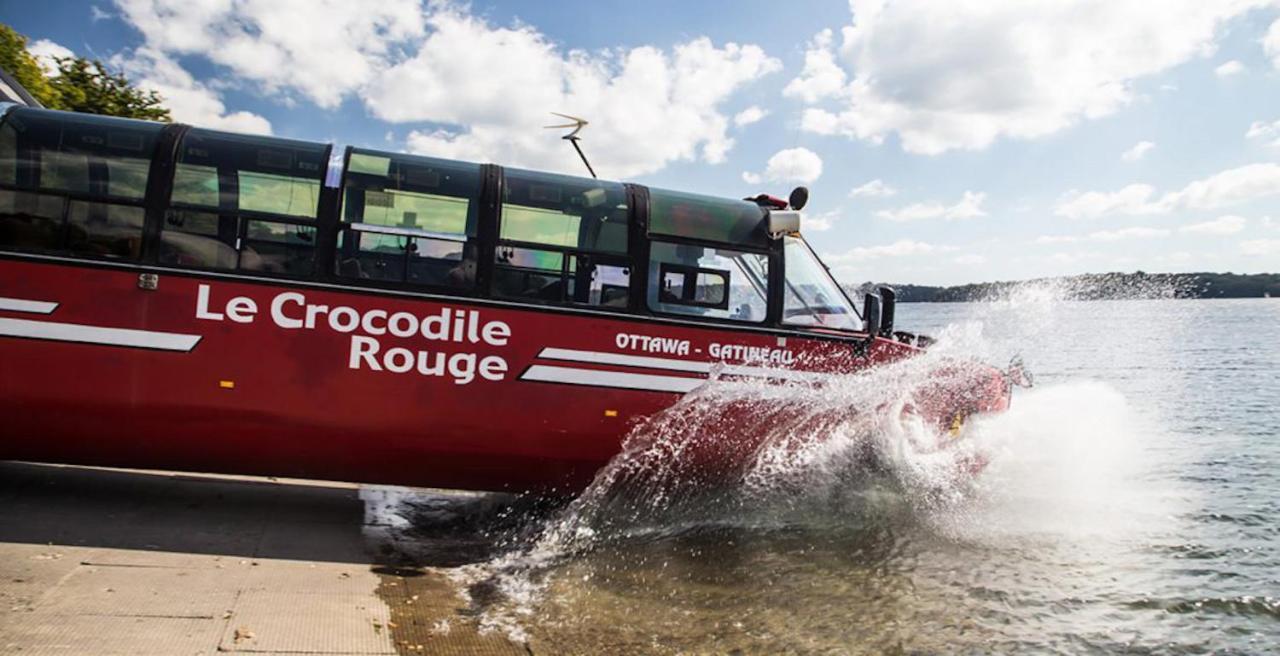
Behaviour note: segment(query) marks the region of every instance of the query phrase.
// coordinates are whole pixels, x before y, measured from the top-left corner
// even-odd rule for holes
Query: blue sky
[[[1158,6],[1137,0],[976,0],[827,3],[727,2],[428,3],[411,0],[360,3],[314,0],[100,0],[98,2],[0,3],[0,20],[30,37],[37,55],[78,54],[99,57],[165,96],[177,119],[205,126],[580,173],[577,157],[544,126],[553,110],[585,116],[584,146],[603,177],[731,196],[768,192],[783,196],[800,182],[813,190],[804,232],[841,279],[945,284],[1098,271],[1280,271],[1280,0],[1171,0]]]

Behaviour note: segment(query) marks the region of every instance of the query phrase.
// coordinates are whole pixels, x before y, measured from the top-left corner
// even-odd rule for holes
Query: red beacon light
[[[763,193],[753,197],[749,197],[744,199],[753,202],[762,207],[775,210],[785,210],[789,208],[796,211],[801,210],[807,203],[809,191],[806,187],[801,186],[794,189],[791,193],[788,199],[782,199],[778,197]]]

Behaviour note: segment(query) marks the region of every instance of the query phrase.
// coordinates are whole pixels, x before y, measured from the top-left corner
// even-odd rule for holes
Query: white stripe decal
[[[140,348],[173,351],[190,351],[200,340],[202,336],[181,334],[53,322],[0,318],[0,336],[6,336]]]
[[[544,365],[533,365],[520,378],[521,380],[640,390],[681,393],[686,393],[705,383],[705,379],[583,369]]]
[[[622,366],[629,366],[707,374],[712,371],[712,363],[703,361],[694,361],[623,354],[547,347],[539,354],[541,358],[576,362]],[[815,381],[822,379],[822,374],[777,368],[725,364],[719,371],[724,375],[766,378],[780,380]]]
[[[711,363],[614,353],[555,348],[543,348],[539,356],[541,358],[589,363],[640,367],[697,373],[709,373]]]
[[[36,301],[4,297],[0,297],[0,310],[26,312],[41,314],[50,314],[57,308],[59,304],[55,302]]]

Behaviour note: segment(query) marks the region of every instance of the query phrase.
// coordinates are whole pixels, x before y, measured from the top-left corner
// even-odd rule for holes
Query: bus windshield
[[[783,315],[783,323],[788,325],[817,327],[841,330],[858,331],[862,329],[862,321],[853,306],[825,267],[801,238],[788,235],[785,239],[785,285]]]

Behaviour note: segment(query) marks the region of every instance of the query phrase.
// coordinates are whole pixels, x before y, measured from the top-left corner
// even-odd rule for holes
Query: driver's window
[[[748,322],[760,322],[765,319],[767,303],[767,276],[759,274],[768,269],[768,257],[764,254],[686,244],[678,244],[654,240],[651,244],[647,300],[650,308],[658,312]]]

